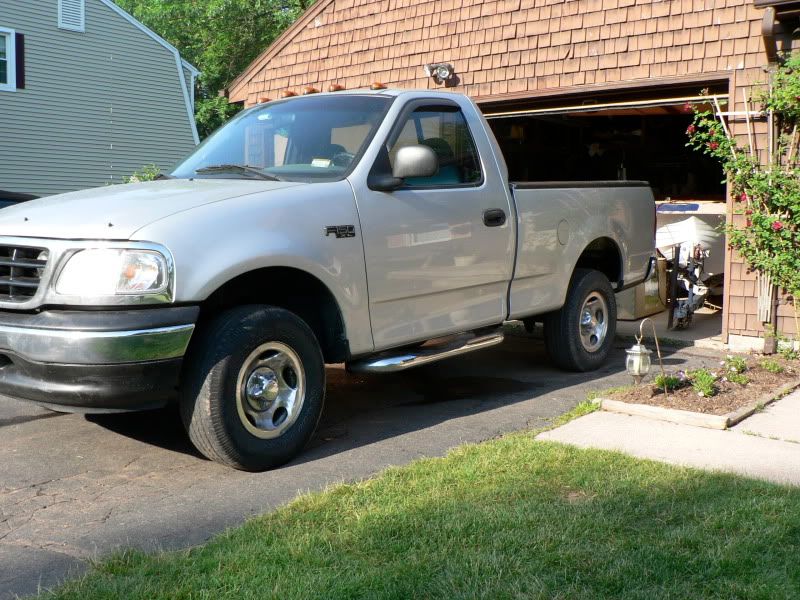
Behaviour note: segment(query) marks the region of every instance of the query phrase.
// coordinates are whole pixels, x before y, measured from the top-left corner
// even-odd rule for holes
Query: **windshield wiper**
[[[228,164],[221,164],[219,165],[212,165],[200,168],[195,171],[197,173],[238,173],[253,176],[261,179],[273,181],[282,181],[278,177],[264,173],[258,168],[246,165]]]

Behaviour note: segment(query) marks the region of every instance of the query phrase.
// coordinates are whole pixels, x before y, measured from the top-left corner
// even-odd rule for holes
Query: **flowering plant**
[[[722,117],[713,110],[694,110],[694,122],[687,128],[688,146],[720,160],[734,201],[734,214],[743,216],[727,225],[728,244],[742,256],[750,268],[768,276],[774,284],[791,294],[797,314],[797,299],[800,295],[800,182],[800,130],[800,54],[788,58],[775,72],[770,87],[756,99],[764,115],[773,115],[777,134],[774,152],[762,148],[760,153],[748,143],[744,148],[730,133]]]

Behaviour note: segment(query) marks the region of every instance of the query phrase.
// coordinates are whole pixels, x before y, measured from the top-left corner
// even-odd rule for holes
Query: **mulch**
[[[764,357],[747,357],[748,367],[744,374],[749,378],[750,382],[746,386],[718,379],[717,384],[718,393],[710,397],[702,397],[689,385],[665,394],[661,389],[655,387],[652,380],[659,372],[657,367],[651,371],[651,380],[640,385],[609,394],[609,398],[618,401],[656,406],[714,415],[724,415],[754,403],[768,394],[776,392],[785,385],[800,379],[800,363],[779,358],[768,357],[782,365],[785,371],[775,374],[760,368],[759,363]],[[717,370],[708,369],[724,376],[724,366],[720,365]],[[667,375],[675,374],[667,371]]]

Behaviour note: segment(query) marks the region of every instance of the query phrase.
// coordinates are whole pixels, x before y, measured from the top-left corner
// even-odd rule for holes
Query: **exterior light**
[[[345,87],[339,84],[331,84],[328,88],[328,92],[336,92],[345,90]]]
[[[649,318],[645,318],[640,322],[639,331],[639,335],[635,337],[636,342],[631,348],[626,350],[626,369],[628,374],[632,376],[636,385],[639,385],[644,377],[649,373],[651,365],[651,360],[650,355],[653,353],[642,343],[643,335],[643,327],[646,321],[650,321],[651,325],[661,372],[662,376],[666,377],[654,322]],[[667,392],[666,383],[664,387],[665,395]]]
[[[652,351],[648,349],[642,344],[637,341],[631,348],[626,350],[627,355],[626,362],[626,369],[629,375],[633,377],[636,384],[640,384],[642,380],[649,372],[651,365],[650,355]]]
[[[318,89],[311,86],[308,86],[303,89],[303,95],[306,95],[318,93],[319,91]]]
[[[384,84],[379,82],[375,82],[371,84],[370,89],[373,90],[382,90],[387,88],[388,87]]]
[[[267,97],[260,97],[259,99],[259,103],[263,103],[270,102],[271,100],[271,98]]]
[[[281,98],[288,98],[292,97],[297,96],[297,93],[293,91],[289,90],[285,90],[281,92]]]
[[[438,84],[443,84],[453,80],[455,73],[453,66],[448,63],[432,63],[424,66],[424,70],[426,75],[433,78]]]

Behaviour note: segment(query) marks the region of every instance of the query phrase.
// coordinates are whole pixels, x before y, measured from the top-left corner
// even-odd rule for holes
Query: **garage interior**
[[[676,90],[653,89],[641,91],[634,97],[629,95],[553,100],[520,100],[502,105],[484,106],[483,110],[508,162],[510,181],[542,181],[643,180],[650,183],[657,201],[657,228],[695,217],[718,231],[726,219],[726,189],[724,175],[718,162],[686,146],[688,140],[686,131],[693,119],[693,108],[711,109],[708,97],[697,94],[698,89]],[[694,314],[691,324],[682,330],[668,327],[668,312],[665,308],[668,284],[663,275],[618,296],[619,312],[620,332],[634,331],[642,317],[653,316],[660,336],[701,345],[721,344],[722,320],[722,302],[721,287],[708,297],[705,306]],[[716,281],[724,281],[725,236],[719,235],[704,260],[704,272],[716,275]],[[727,83],[708,88],[724,108],[727,102]]]

